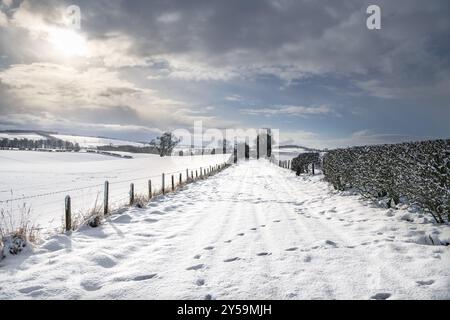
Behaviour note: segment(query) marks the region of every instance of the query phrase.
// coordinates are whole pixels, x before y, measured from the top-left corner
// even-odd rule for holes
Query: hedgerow
[[[388,205],[397,204],[402,198],[426,211],[430,212],[438,223],[444,223],[449,221],[450,198],[450,139],[439,140],[383,145],[354,147],[329,151],[323,158],[323,168],[325,179],[333,185],[336,190],[344,190],[353,188],[359,191],[363,195],[370,198],[389,197]]]

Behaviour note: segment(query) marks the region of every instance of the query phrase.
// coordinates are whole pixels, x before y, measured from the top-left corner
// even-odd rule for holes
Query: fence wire
[[[56,219],[60,218],[62,223],[64,214],[64,198],[60,198],[61,195],[70,195],[72,204],[72,209],[73,213],[88,212],[100,206],[103,208],[104,198],[104,183],[98,183],[74,188],[70,188],[57,190],[30,195],[25,194],[13,198],[13,190],[5,189],[0,191],[0,195],[3,199],[0,200],[0,212],[7,213],[12,216],[21,216],[20,210],[32,210],[39,213],[36,217],[40,217],[41,211],[46,217],[50,217],[47,222],[55,224]],[[230,159],[225,161],[211,165],[202,166],[167,172],[162,172],[158,175],[141,176],[119,180],[109,179],[109,199],[108,199],[110,210],[116,209],[129,203],[130,195],[130,191],[128,183],[135,185],[134,193],[137,195],[148,195],[149,191],[148,181],[151,180],[152,190],[152,194],[156,194],[162,190],[162,176],[165,176],[164,190],[169,190],[172,186],[171,176],[174,175],[174,186],[179,186],[179,174],[182,175],[182,184],[194,180],[204,177],[224,164],[230,163]],[[35,184],[26,186],[28,189],[38,186],[52,188],[50,184]],[[11,198],[4,197],[4,193],[11,193]],[[14,192],[26,189],[24,188],[14,190]]]

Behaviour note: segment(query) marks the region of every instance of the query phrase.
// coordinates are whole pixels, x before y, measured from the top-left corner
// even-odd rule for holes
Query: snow
[[[161,173],[175,173],[177,182],[180,172],[184,181],[186,177],[186,169],[198,170],[200,168],[225,162],[230,155],[216,155],[185,157],[161,157],[157,155],[147,154],[133,154],[134,159],[125,159],[92,153],[67,153],[0,150],[0,209],[13,216],[16,223],[22,218],[23,212],[22,208],[24,204],[31,209],[29,219],[40,228],[43,236],[53,233],[63,225],[64,205],[64,199],[66,195],[71,195],[73,215],[84,213],[103,203],[103,184],[107,179],[110,183],[110,203],[111,207],[117,207],[127,202],[129,198],[129,184],[134,182],[136,194],[148,194],[148,180],[152,179],[152,186],[155,191],[161,188]],[[166,179],[166,186],[169,185],[170,174]],[[21,199],[14,201],[10,199]]]
[[[49,239],[42,245],[18,256],[9,256],[0,263],[0,299],[261,299],[450,299],[450,251],[446,246],[421,244],[422,237],[432,235],[441,241],[449,236],[449,225],[434,225],[417,212],[410,221],[402,219],[408,210],[383,209],[352,194],[335,192],[318,176],[300,177],[265,161],[244,161],[208,179],[187,185],[177,192],[156,199],[143,209],[133,208],[107,218],[106,224],[94,229],[86,227],[69,235],[60,234]]]
[[[107,146],[111,145],[116,146],[128,145],[138,147],[143,147],[146,145],[142,143],[123,140],[121,140],[106,138],[91,137],[83,136],[67,135],[57,134],[52,134],[51,136],[55,137],[55,138],[74,143],[78,143],[82,148],[95,148],[99,146]]]

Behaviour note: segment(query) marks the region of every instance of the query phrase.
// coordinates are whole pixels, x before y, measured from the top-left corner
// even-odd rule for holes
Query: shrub
[[[397,204],[402,196],[425,211],[429,211],[438,223],[443,223],[447,220],[450,207],[450,139],[445,140],[439,140],[396,144],[355,147],[330,151],[324,156],[323,167],[326,180],[339,190],[344,190],[350,188],[355,188],[363,195],[370,198],[387,197],[391,200],[387,202]]]
[[[315,166],[319,166],[320,164],[320,157],[319,153],[311,152],[307,153],[303,153],[298,156],[292,160],[292,162],[291,166],[292,170],[296,171],[297,175],[301,174],[302,173],[308,172],[309,168],[310,165],[314,164]]]
[[[12,210],[7,211],[3,208],[0,212],[0,261],[7,253],[15,255],[21,252],[28,244],[38,242],[38,230],[31,222],[29,217],[30,215],[31,209],[24,204],[20,209],[20,217],[18,220],[13,217]]]

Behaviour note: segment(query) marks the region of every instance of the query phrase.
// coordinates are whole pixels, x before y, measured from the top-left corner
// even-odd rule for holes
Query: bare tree
[[[156,141],[154,138],[150,143],[150,145],[154,147],[159,153],[161,157],[163,157],[171,154],[176,145],[180,142],[180,139],[176,138],[172,133],[166,132],[161,136],[156,138]]]

